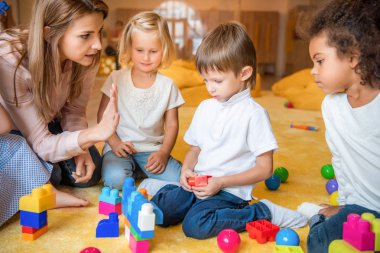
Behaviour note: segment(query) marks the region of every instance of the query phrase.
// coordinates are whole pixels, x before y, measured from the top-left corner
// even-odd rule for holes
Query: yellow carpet
[[[266,189],[264,183],[259,183],[254,193],[255,197],[266,198],[283,206],[294,209],[302,202],[307,201],[318,203],[328,202],[329,197],[325,190],[326,180],[320,176],[320,167],[330,162],[331,156],[324,141],[324,127],[320,112],[294,109],[287,109],[283,107],[283,98],[274,96],[271,92],[263,92],[261,97],[255,99],[268,110],[280,148],[274,155],[274,167],[282,166],[287,168],[290,175],[288,181],[280,186],[279,190],[273,192]],[[0,252],[37,252],[41,253],[50,252],[68,252],[79,253],[81,249],[91,246],[98,248],[104,253],[130,252],[127,241],[124,237],[124,230],[120,224],[121,234],[119,238],[95,239],[95,231],[98,221],[106,217],[97,213],[97,198],[101,189],[101,185],[86,189],[78,189],[66,188],[64,189],[89,199],[92,204],[86,208],[71,208],[52,210],[48,211],[48,221],[49,231],[34,242],[21,241],[21,231],[18,214],[0,229]],[[181,225],[169,228],[156,228],[155,237],[150,243],[150,252],[173,252],[177,253],[186,252],[220,252],[215,238],[202,241],[185,237],[181,229]],[[174,156],[182,161],[187,148],[183,140],[183,136],[191,120],[195,107],[185,106],[180,109],[180,132],[174,151]],[[258,252],[262,253],[273,252],[274,242],[261,245],[249,238],[246,232],[240,234],[242,240],[240,252]],[[290,123],[312,125],[321,128],[318,132],[289,128]],[[309,228],[296,229],[300,236],[302,249],[306,252],[305,248],[307,235]]]

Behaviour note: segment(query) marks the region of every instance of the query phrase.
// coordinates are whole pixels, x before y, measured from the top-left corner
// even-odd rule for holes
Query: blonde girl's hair
[[[130,19],[128,23],[125,27],[122,34],[119,46],[119,63],[123,66],[132,66],[131,58],[132,38],[132,34],[135,29],[145,32],[156,32],[162,44],[163,55],[161,63],[158,68],[166,68],[171,64],[175,57],[175,48],[171,37],[169,31],[167,23],[161,16],[154,12],[149,11],[147,12],[142,12],[137,14]]]
[[[36,0],[33,10],[32,16],[29,28],[27,32],[16,29],[6,31],[15,38],[14,42],[22,44],[21,48],[17,50],[21,55],[20,60],[14,74],[14,79],[15,101],[18,106],[16,91],[16,71],[26,57],[28,61],[28,66],[31,76],[34,101],[39,114],[46,122],[50,122],[55,116],[54,103],[55,103],[53,93],[59,87],[60,83],[62,68],[59,54],[58,43],[72,21],[86,14],[98,13],[102,14],[105,19],[108,14],[108,6],[101,0]],[[83,81],[85,74],[91,69],[99,63],[100,51],[91,66],[86,67],[76,63],[72,62],[72,70],[70,92],[68,100],[76,98],[81,94]],[[48,32],[44,36],[44,28],[48,26]]]
[[[210,70],[214,70],[224,72],[232,71],[237,76],[245,66],[249,66],[253,68],[253,72],[251,76],[245,83],[248,89],[248,85],[252,87],[256,84],[256,72],[257,68],[255,47],[252,41],[242,25],[237,22],[229,22],[221,24],[211,31],[204,37],[196,53],[196,64],[197,70],[201,73],[206,73]]]

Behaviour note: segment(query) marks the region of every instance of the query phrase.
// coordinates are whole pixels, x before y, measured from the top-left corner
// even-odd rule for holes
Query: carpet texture
[[[274,168],[281,166],[286,167],[289,172],[289,179],[276,191],[268,191],[262,181],[253,192],[255,197],[268,199],[273,202],[292,209],[296,209],[298,205],[305,201],[317,203],[329,202],[329,196],[325,189],[326,180],[320,175],[320,167],[330,162],[331,156],[326,145],[324,137],[324,127],[320,112],[283,108],[284,98],[274,96],[271,92],[264,91],[261,96],[255,99],[268,110],[279,146],[279,150],[274,154]],[[97,213],[97,199],[101,189],[101,185],[92,188],[82,189],[62,188],[65,190],[86,198],[91,201],[91,206],[84,208],[69,208],[52,210],[48,210],[48,221],[49,231],[35,241],[21,241],[21,227],[19,223],[19,214],[16,215],[0,229],[0,252],[37,252],[41,253],[50,252],[68,252],[79,253],[81,249],[92,246],[98,248],[104,253],[130,252],[127,241],[124,237],[124,229],[120,223],[120,238],[113,238],[99,239],[95,238],[95,232],[98,221],[106,217]],[[186,252],[221,252],[218,248],[216,238],[201,241],[185,237],[181,229],[181,224],[170,228],[156,228],[155,237],[150,242],[150,252],[173,252],[177,253]],[[178,139],[172,155],[182,161],[188,147],[183,140],[183,136],[190,123],[196,107],[192,106],[184,106],[179,110],[180,118],[180,129]],[[240,233],[241,241],[240,252],[258,252],[262,253],[273,252],[274,242],[259,244],[254,240],[249,238],[247,232]],[[290,123],[316,126],[320,129],[317,132],[290,128]],[[301,245],[306,253],[306,241],[309,228],[295,229],[301,238]]]

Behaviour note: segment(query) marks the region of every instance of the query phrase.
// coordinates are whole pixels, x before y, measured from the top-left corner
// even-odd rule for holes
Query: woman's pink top
[[[65,65],[61,78],[60,86],[55,92],[53,96],[55,116],[61,118],[61,124],[64,132],[55,136],[49,132],[47,124],[42,117],[38,115],[36,106],[33,99],[31,78],[29,70],[24,66],[28,66],[27,61],[23,62],[18,68],[16,76],[16,90],[18,106],[16,106],[14,87],[14,72],[21,55],[14,48],[15,45],[1,39],[10,36],[0,33],[0,102],[8,112],[12,119],[15,129],[18,129],[27,140],[32,149],[44,160],[52,162],[56,162],[68,159],[78,155],[84,153],[78,143],[78,137],[80,130],[87,128],[86,111],[86,107],[96,75],[96,69],[89,71],[84,80],[81,95],[72,101],[68,101],[70,89],[71,62]]]

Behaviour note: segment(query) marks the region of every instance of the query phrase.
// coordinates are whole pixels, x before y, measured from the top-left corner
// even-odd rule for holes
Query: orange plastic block
[[[54,191],[53,190],[53,186],[49,184],[46,184],[41,187],[33,189],[31,194],[30,195],[26,195],[20,198],[19,210],[37,213],[39,213],[54,208],[56,205],[56,196]]]
[[[255,221],[247,223],[246,224],[246,229],[249,233],[249,237],[253,239],[256,239],[258,243],[262,244],[267,242],[270,241],[275,241],[275,238],[277,233],[280,229],[281,228],[277,226],[266,220],[257,220],[259,221]]]
[[[34,233],[33,234],[27,233],[22,233],[22,240],[35,240],[48,231],[48,227],[47,225],[43,227],[38,230]]]

